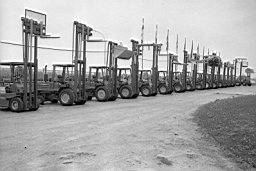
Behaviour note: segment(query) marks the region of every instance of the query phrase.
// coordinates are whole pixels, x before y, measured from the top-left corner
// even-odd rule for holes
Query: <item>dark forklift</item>
[[[22,24],[22,33],[23,55],[23,62],[18,62],[2,63],[2,65],[9,65],[11,68],[11,80],[7,87],[1,87],[2,90],[0,94],[0,107],[8,108],[15,112],[19,112],[25,110],[37,110],[40,105],[38,99],[37,81],[38,67],[37,49],[38,43],[38,37],[43,38],[59,38],[50,35],[46,35],[46,15],[32,10],[25,9],[25,18],[23,17],[21,18]],[[23,71],[16,75],[15,70],[14,71],[15,66],[23,66]],[[32,54],[33,51],[32,46],[34,49],[34,54]]]
[[[127,68],[117,68],[118,74],[117,80],[118,82],[117,88],[120,95],[123,99],[137,98],[139,96],[138,71],[139,63],[138,59],[138,55],[134,55],[132,56],[131,67]],[[132,51],[137,52],[135,53],[140,53],[138,49],[138,46],[139,42],[134,40],[131,40],[132,44]]]
[[[114,101],[116,100],[118,96],[117,83],[117,59],[123,59],[127,60],[134,56],[135,52],[131,51],[124,47],[116,44],[116,43],[109,41],[108,44],[108,56],[106,64],[106,66],[93,66],[89,67],[89,75],[88,80],[86,83],[86,91],[88,95],[88,99],[91,101],[92,97],[96,97],[97,100],[101,102],[108,101]]]
[[[85,84],[86,80],[86,43],[91,35],[92,28],[91,28],[74,20],[73,26],[74,30],[73,38],[73,42],[75,46],[75,50],[72,49],[72,64],[57,64],[53,65],[53,71],[51,80],[40,84],[39,87],[39,94],[43,96],[46,101],[50,101],[53,103],[57,103],[58,101],[64,106],[70,106],[74,103],[78,105],[82,105],[86,103],[88,97],[86,91]],[[56,75],[56,69],[57,67],[62,69],[62,75]],[[73,55],[73,51],[75,51],[74,58]]]

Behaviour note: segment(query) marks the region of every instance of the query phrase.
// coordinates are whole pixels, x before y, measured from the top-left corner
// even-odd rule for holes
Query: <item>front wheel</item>
[[[148,86],[144,86],[141,88],[141,92],[143,96],[150,96],[151,94],[151,88]]]
[[[106,87],[100,87],[96,89],[95,94],[97,100],[103,102],[103,101],[107,101],[109,97],[109,95],[108,91]]]
[[[186,90],[191,91],[193,88],[191,84],[189,83],[187,83],[186,86]]]
[[[178,93],[182,92],[182,85],[179,83],[175,83],[173,87],[175,92]]]
[[[74,102],[74,94],[71,89],[66,89],[62,90],[59,94],[59,99],[60,103],[64,106],[69,106],[73,104]]]
[[[159,84],[158,90],[160,94],[167,94],[168,93],[168,89],[166,85],[165,84],[161,84],[160,86]]]
[[[198,90],[202,90],[203,89],[203,85],[201,83],[197,83],[199,84],[196,84],[196,89]]]
[[[216,89],[217,87],[217,85],[214,81],[213,83],[213,88]]]
[[[11,110],[11,111],[15,112],[19,112],[23,110],[24,104],[21,98],[17,97],[15,97],[11,99],[9,103],[9,107]]]
[[[119,93],[120,95],[123,99],[127,99],[131,98],[132,94],[132,90],[130,86],[122,86],[120,89]]]

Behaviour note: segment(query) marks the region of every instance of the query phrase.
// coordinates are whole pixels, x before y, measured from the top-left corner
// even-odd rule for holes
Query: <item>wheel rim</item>
[[[62,102],[64,103],[68,103],[68,102],[70,98],[69,94],[65,93],[62,93],[61,98]]]
[[[97,96],[101,99],[104,99],[106,95],[106,92],[105,91],[101,89],[102,90],[99,90],[97,94],[99,95]]]
[[[18,110],[18,106],[19,106],[17,101],[13,101],[11,105],[12,105],[12,108],[16,110],[17,108]]]
[[[160,92],[163,93],[165,93],[167,90],[165,86],[161,86],[160,88]]]
[[[149,95],[149,89],[148,88],[144,88],[143,91],[144,96],[145,95]]]
[[[122,90],[122,94],[124,97],[128,97],[129,95],[129,89],[127,88],[123,88]]]
[[[175,85],[175,89],[176,91],[180,91],[181,89],[182,88],[178,85]]]

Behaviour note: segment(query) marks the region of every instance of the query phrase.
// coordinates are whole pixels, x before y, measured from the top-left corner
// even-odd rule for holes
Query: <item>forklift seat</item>
[[[5,94],[6,92],[5,87],[0,87],[0,94]]]

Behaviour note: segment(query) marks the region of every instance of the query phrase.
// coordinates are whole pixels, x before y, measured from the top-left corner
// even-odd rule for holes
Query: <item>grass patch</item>
[[[205,132],[215,139],[221,146],[221,147],[228,151],[238,164],[241,168],[245,169],[244,167],[244,163],[248,163],[251,167],[256,168],[256,95],[250,95],[248,96],[244,96],[233,98],[221,100],[217,100],[214,102],[209,103],[203,106],[198,109],[195,115],[195,119],[197,123],[202,129]]]

